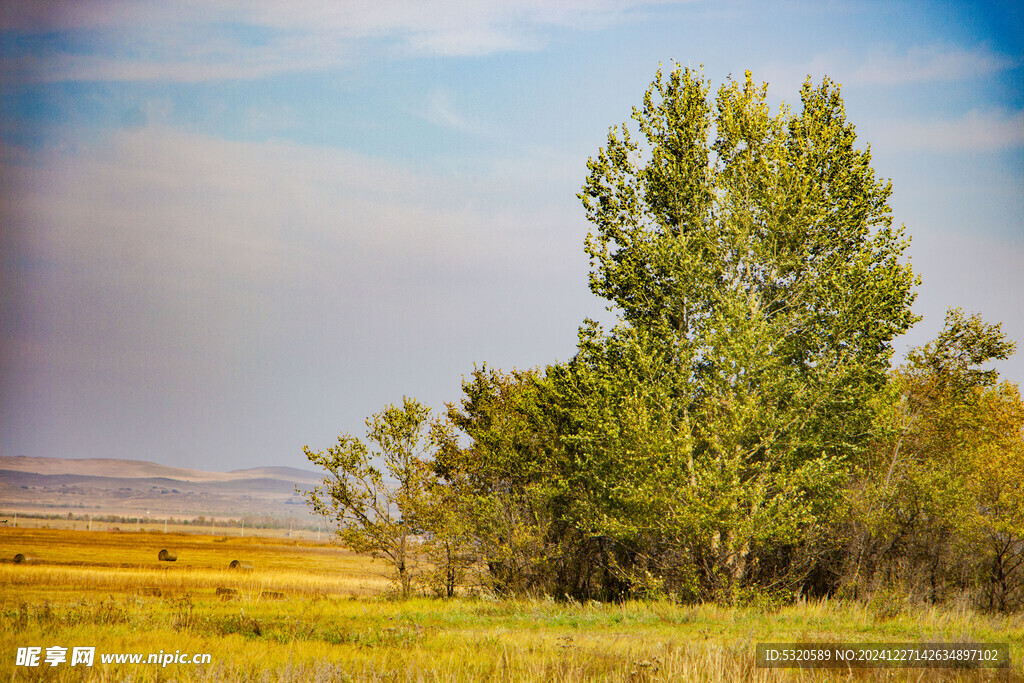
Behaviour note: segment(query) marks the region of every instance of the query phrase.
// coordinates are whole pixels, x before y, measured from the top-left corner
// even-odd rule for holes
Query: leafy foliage
[[[440,438],[436,431],[429,431],[430,410],[414,399],[405,398],[402,407],[391,406],[367,419],[367,440],[379,450],[373,451],[361,440],[348,435],[339,436],[336,445],[324,451],[314,452],[307,445],[303,450],[309,460],[327,471],[325,479],[307,495],[314,513],[326,516],[339,524],[338,535],[342,542],[356,551],[387,559],[393,568],[402,595],[408,595],[421,570],[418,537],[424,532],[423,523],[426,514],[431,471],[428,465],[433,458],[429,450]]]
[[[966,319],[960,309],[950,309],[938,339],[908,353],[907,363],[894,372],[889,388],[876,399],[876,439],[864,468],[851,490],[855,492],[847,584],[858,592],[872,592],[881,576],[894,577],[910,592],[934,603],[979,587],[975,602],[997,610],[1024,604],[1024,466],[1020,457],[1024,449],[1024,408],[1016,385],[996,382],[996,372],[980,366],[1008,357],[1015,350],[998,325],[985,324],[977,315]]]
[[[911,310],[917,279],[903,256],[908,243],[888,206],[891,184],[875,177],[869,149],[859,147],[835,82],[804,83],[798,109],[769,107],[766,84],[728,79],[713,97],[702,72],[676,66],[667,76],[659,71],[628,125],[615,126],[589,166],[580,197],[592,226],[584,246],[591,261],[590,286],[619,318],[608,332],[590,320],[580,327],[577,354],[566,363],[524,372],[477,368],[463,383],[463,399],[428,427],[429,411],[409,399],[368,420],[368,439],[379,452],[346,435],[327,453],[306,453],[332,475],[310,497],[315,510],[338,519],[345,543],[390,559],[405,594],[417,580],[450,597],[461,584],[503,593],[614,600],[661,593],[686,601],[775,604],[794,595],[823,595],[841,591],[891,606],[895,594],[936,602],[960,595],[993,610],[1024,606],[1024,407],[1017,389],[983,366],[1014,351],[999,327],[951,310],[937,340],[911,352],[902,368],[890,370],[893,340],[917,321]]]
[[[479,560],[487,567],[491,588],[499,592],[544,593],[554,587],[548,577],[566,566],[558,551],[560,505],[564,497],[564,480],[557,477],[554,460],[557,441],[543,407],[550,398],[549,385],[538,372],[503,373],[484,367],[474,371],[471,379],[463,383],[464,398],[460,407],[449,406],[448,420],[472,440],[468,449],[448,449],[437,461],[436,470],[451,488],[459,492],[458,503],[477,540]]]
[[[871,420],[869,399],[885,382],[892,338],[911,326],[914,276],[900,258],[906,246],[901,229],[892,228],[889,183],[875,180],[868,151],[858,150],[836,86],[827,79],[817,88],[806,82],[801,92],[802,111],[770,113],[766,86],[728,81],[709,102],[709,85],[700,73],[677,67],[667,78],[660,73],[633,116],[643,140],[634,139],[625,125],[611,129],[606,147],[588,164],[590,174],[580,195],[594,228],[587,239],[592,291],[609,299],[624,322],[605,342],[612,347],[619,337],[643,338],[648,349],[672,369],[661,389],[672,405],[660,430],[676,459],[657,463],[658,472],[674,471],[674,496],[685,509],[673,533],[696,567],[705,592],[732,591],[759,573],[757,548],[799,545],[836,503],[835,489],[849,463],[862,451]],[[777,563],[775,577],[807,562]]]

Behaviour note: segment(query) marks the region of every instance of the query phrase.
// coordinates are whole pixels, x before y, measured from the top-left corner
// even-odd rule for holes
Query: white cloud
[[[261,25],[283,28],[320,28],[353,36],[376,36],[392,33],[407,33],[413,35],[475,33],[493,29],[495,38],[502,32],[512,33],[537,27],[552,26],[588,30],[618,23],[639,8],[683,2],[688,0],[504,0],[500,2],[482,2],[476,0],[348,0],[342,3],[325,3],[315,0],[282,3],[271,0],[260,2],[233,0],[219,3],[222,9],[247,17]],[[199,1],[197,6],[206,6],[205,2]]]
[[[190,23],[195,20],[221,22],[234,21],[284,29],[314,29],[340,31],[352,36],[371,36],[394,31],[424,32],[486,26],[545,25],[591,29],[616,23],[631,12],[640,8],[685,2],[693,0],[503,0],[499,2],[481,2],[477,0],[349,0],[342,2],[323,2],[319,0],[291,0],[287,3],[271,0],[47,0],[43,2],[10,2],[0,6],[0,30],[49,31],[117,28]]]
[[[438,88],[431,93],[423,110],[422,118],[437,126],[449,128],[468,133],[481,133],[485,130],[482,125],[469,119],[458,111],[449,92]]]
[[[576,234],[565,230],[566,216],[557,209],[499,195],[525,183],[523,177],[545,177],[541,168],[503,169],[474,177],[418,172],[352,152],[280,142],[232,142],[153,127],[121,131],[92,146],[49,151],[36,159],[15,148],[0,148],[0,176],[16,202],[0,204],[0,218],[18,237],[14,263],[30,264],[19,280],[32,291],[23,304],[40,315],[81,330],[88,344],[74,334],[47,337],[51,358],[77,358],[74,347],[102,348],[98,341],[112,325],[130,332],[125,338],[134,350],[111,348],[103,363],[110,368],[144,366],[155,348],[174,358],[168,340],[185,339],[183,350],[208,345],[211,367],[233,351],[229,343],[250,328],[275,337],[287,334],[287,326],[268,327],[259,312],[292,320],[322,307],[340,320],[397,320],[429,317],[430,307],[457,318],[457,304],[441,303],[455,282],[477,282],[458,296],[507,298],[517,287],[521,292],[570,277],[586,282],[584,272],[570,273],[564,268],[566,251],[579,256],[579,267],[585,267]],[[217,341],[220,328],[234,330],[222,344]],[[423,330],[437,325],[423,319]],[[24,349],[37,342],[21,339]]]
[[[758,70],[755,77],[769,82],[775,95],[784,94],[787,100],[796,99],[794,95],[808,76],[816,83],[826,74],[836,82],[847,85],[886,86],[916,83],[931,83],[957,81],[981,78],[1020,65],[1019,60],[994,53],[984,44],[971,48],[943,45],[915,46],[899,50],[890,46],[873,45],[864,52],[859,54],[836,50],[817,53],[810,59],[801,63],[773,62]]]
[[[542,42],[521,32],[504,30],[488,26],[478,26],[416,32],[407,39],[406,50],[414,54],[430,54],[446,56],[478,56],[500,52],[523,51],[538,49]]]
[[[311,0],[244,2],[240,0],[158,2],[118,0],[61,0],[51,3],[4,3],[0,12],[0,30],[36,32],[87,31],[94,42],[91,48],[67,49],[0,59],[0,78],[6,82],[116,80],[208,81],[257,78],[277,73],[345,66],[362,40],[381,39],[391,44],[396,54],[479,55],[508,51],[537,49],[544,44],[543,31],[553,28],[591,30],[624,21],[642,8],[681,0],[518,0],[493,3],[464,0],[425,2],[418,0],[349,0],[333,3]],[[217,26],[234,28],[215,33]]]
[[[973,110],[960,118],[945,120],[902,120],[876,121],[864,126],[866,137],[875,146],[894,151],[981,152],[1024,148],[1024,111],[1010,113],[1003,111]]]
[[[191,26],[167,26],[163,31],[149,26],[143,35],[122,36],[115,33],[98,42],[102,44],[91,53],[43,52],[0,58],[0,82],[149,81],[180,82],[202,82],[241,79],[255,79],[277,74],[306,70],[319,70],[349,64],[350,57],[347,46],[338,41],[326,41],[325,36],[279,36],[260,44],[232,43],[222,37],[216,46],[197,42],[191,35]],[[145,55],[137,54],[132,43],[141,41],[147,44]]]
[[[185,263],[193,273],[237,269],[259,277],[268,252],[299,261],[324,259],[327,254],[358,251],[371,258],[430,259],[436,245],[445,243],[443,268],[480,262],[514,247],[495,241],[494,225],[503,218],[466,209],[464,181],[416,172],[352,152],[274,141],[262,143],[232,142],[153,127],[119,131],[101,143],[72,150],[52,151],[32,166],[6,167],[5,175],[19,178],[19,212],[32,217],[33,238],[41,253],[116,262],[128,242],[142,246],[149,270],[173,269]],[[277,268],[298,264],[278,262]]]
[[[234,79],[253,79],[302,68],[302,62],[278,59],[272,60],[258,60],[248,63],[244,60],[220,61],[208,63],[175,60],[138,62],[103,56],[58,54],[49,56],[30,56],[0,60],[0,82],[14,83],[35,82],[118,81],[130,82],[137,81],[198,82]],[[305,62],[304,67],[323,66],[323,63]]]
[[[869,53],[865,62],[854,70],[849,78],[850,83],[867,84],[894,85],[928,82],[957,81],[983,77],[1017,65],[1017,60],[993,53],[985,45],[969,49],[953,46],[928,45],[912,47],[901,53],[891,48],[874,49]]]

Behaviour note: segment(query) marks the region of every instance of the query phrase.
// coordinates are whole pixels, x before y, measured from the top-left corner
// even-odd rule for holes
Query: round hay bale
[[[158,561],[164,561],[173,562],[177,560],[176,554],[172,553],[166,549],[161,549],[158,554]]]
[[[250,571],[254,568],[250,563],[239,561],[241,560],[233,559],[229,564],[229,568],[234,570],[245,571]]]
[[[22,553],[18,553],[14,555],[13,561],[17,564],[20,564],[26,561],[26,556]]]

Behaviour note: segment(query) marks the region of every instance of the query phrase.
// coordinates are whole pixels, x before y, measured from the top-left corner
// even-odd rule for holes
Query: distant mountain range
[[[304,495],[298,492],[308,490],[321,481],[322,475],[315,472],[289,467],[262,467],[222,473],[172,467],[144,461],[100,458],[80,459],[16,456],[0,456],[0,508],[6,511],[47,512],[68,510],[77,513],[161,516],[177,517],[261,515],[307,517]]]
[[[46,475],[67,474],[127,478],[144,478],[157,477],[187,481],[224,481],[268,477],[292,480],[299,482],[317,482],[323,477],[315,472],[289,467],[265,467],[235,470],[227,473],[180,468],[139,460],[100,458],[77,459],[19,456],[0,456],[0,469]]]

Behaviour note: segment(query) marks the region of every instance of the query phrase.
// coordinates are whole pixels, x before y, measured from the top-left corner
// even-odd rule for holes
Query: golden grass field
[[[676,605],[666,601],[609,604],[463,598],[447,601],[424,597],[403,601],[389,598],[385,566],[331,545],[285,539],[152,533],[0,528],[0,679],[15,681],[490,681],[677,681],[885,680],[890,681],[973,680],[1024,681],[1024,615],[986,615],[969,611],[905,606],[894,598],[868,604],[825,602],[766,610]],[[756,668],[754,644],[768,642],[1009,642],[1012,664],[1010,670],[876,669],[807,671]],[[17,648],[52,647],[96,647],[94,666],[17,666]],[[100,653],[159,653],[209,653],[206,664],[102,664]],[[177,562],[158,562],[161,548],[177,554]],[[228,569],[232,559],[253,565],[249,572]],[[18,552],[31,559],[17,565],[11,560]]]
[[[73,520],[49,518],[22,515],[19,520],[11,511],[2,516],[12,525],[16,523],[19,528],[30,529],[42,529],[137,532],[200,534],[218,536],[226,536],[230,538],[255,536],[272,538],[326,541],[330,535],[327,531],[320,532],[307,529],[259,528],[227,526],[220,520],[216,520],[215,526],[175,523],[167,523],[158,519],[150,519],[146,521],[112,522],[104,522],[79,518]]]

